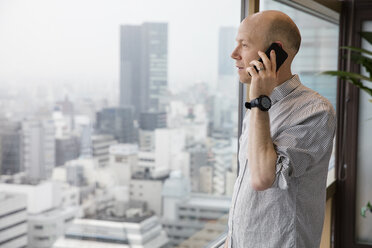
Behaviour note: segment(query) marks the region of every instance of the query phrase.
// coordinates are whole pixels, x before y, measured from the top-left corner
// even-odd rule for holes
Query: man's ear
[[[277,43],[283,50],[283,43],[280,41],[276,41],[273,43]]]

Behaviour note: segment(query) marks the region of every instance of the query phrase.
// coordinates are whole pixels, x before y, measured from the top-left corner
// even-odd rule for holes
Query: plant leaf
[[[361,210],[360,215],[365,218],[366,216],[367,208],[366,207],[362,207]]]
[[[351,60],[361,65],[366,68],[366,71],[369,72],[369,78],[372,78],[372,59],[368,57],[359,54],[353,53],[351,55]]]
[[[372,212],[372,206],[370,202],[368,202],[366,206],[361,208],[361,210],[360,215],[365,218],[366,216],[366,212],[368,211]]]
[[[371,55],[372,55],[372,52],[365,49],[358,48],[350,46],[343,46],[339,48],[341,49],[345,49],[350,50],[355,52],[364,53]]]
[[[366,92],[367,93],[372,96],[372,89],[367,87],[362,83],[360,82],[361,81],[354,78],[346,78],[344,79],[350,82]]]
[[[367,93],[372,96],[372,89],[364,85],[360,80],[365,80],[371,82],[372,82],[372,79],[356,73],[347,72],[343,71],[326,71],[319,74],[322,74],[336,76],[340,77],[342,79],[346,80],[363,90]]]
[[[353,78],[357,80],[363,80],[367,81],[372,82],[372,78],[369,78],[365,76],[355,73],[343,71],[325,71],[320,73],[321,74],[330,75],[334,76],[338,76],[344,78]]]
[[[359,32],[361,36],[365,39],[372,45],[372,32]]]

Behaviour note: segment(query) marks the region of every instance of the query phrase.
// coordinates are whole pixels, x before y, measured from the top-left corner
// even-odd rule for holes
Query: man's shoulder
[[[320,94],[316,91],[302,84],[293,92],[295,94],[291,97],[296,100],[296,104],[298,104],[298,107],[302,109],[306,109],[308,110],[313,109],[317,109],[328,112],[330,114],[335,115],[335,111],[333,106],[329,100],[325,97]]]
[[[273,121],[272,125],[278,125],[282,127],[286,126],[290,126],[303,125],[306,123],[316,123],[320,122],[326,125],[331,123],[332,127],[336,121],[336,113],[333,106],[328,99],[321,95],[317,92],[311,89],[300,83],[296,88],[280,101],[273,111],[272,121]]]
[[[292,125],[303,125],[306,123],[311,123],[315,126],[327,128],[333,130],[336,122],[336,114],[335,110],[333,106],[327,98],[321,95],[317,92],[301,84],[294,92],[293,99],[292,103],[296,105],[289,114],[288,119]]]

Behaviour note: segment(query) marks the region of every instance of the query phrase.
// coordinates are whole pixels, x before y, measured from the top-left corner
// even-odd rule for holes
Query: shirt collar
[[[295,74],[289,79],[283,83],[276,87],[274,89],[270,96],[272,106],[273,105],[285,97],[300,85],[301,83],[297,74]]]

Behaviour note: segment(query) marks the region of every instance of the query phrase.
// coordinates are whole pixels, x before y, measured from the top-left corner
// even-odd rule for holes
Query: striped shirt
[[[249,110],[246,111],[243,122],[242,133],[239,139],[239,157],[240,169],[234,188],[228,222],[229,230],[228,234],[229,248],[319,248],[324,217],[326,194],[326,182],[329,162],[332,151],[335,128],[335,111],[329,101],[314,91],[302,85],[297,74],[290,79],[276,87],[271,94],[272,106],[269,112],[271,137],[278,156],[276,166],[276,178],[271,188],[263,191],[256,191],[251,187],[249,162],[247,158],[249,127]]]

